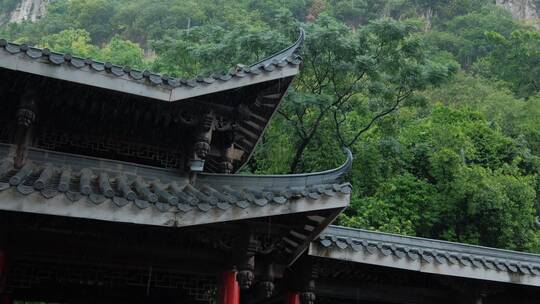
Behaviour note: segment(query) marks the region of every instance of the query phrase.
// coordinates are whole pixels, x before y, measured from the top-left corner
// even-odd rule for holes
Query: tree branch
[[[378,120],[387,115],[393,112],[398,108],[402,101],[409,97],[410,96],[412,92],[408,90],[408,92],[402,95],[400,94],[396,97],[396,101],[392,107],[374,116],[366,126],[357,132],[357,133],[351,141],[346,145],[344,146],[349,147],[350,147],[355,144],[360,137],[361,136],[371,128]]]
[[[338,113],[339,112],[335,111],[334,110],[333,115],[336,130],[336,134],[339,142],[340,142],[340,145],[344,147],[345,145],[345,141],[341,133],[340,125],[344,122],[345,122],[346,119],[344,118],[340,120],[339,121],[337,117]]]

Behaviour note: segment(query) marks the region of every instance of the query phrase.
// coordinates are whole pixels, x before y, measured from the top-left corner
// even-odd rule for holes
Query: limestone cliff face
[[[529,20],[536,20],[540,19],[540,0],[496,0],[496,4],[501,6],[511,12],[515,19]]]
[[[10,14],[9,18],[9,22],[19,23],[26,20],[35,21],[40,18],[45,14],[46,6],[49,0],[21,0],[17,6]]]
[[[19,0],[19,2],[15,9],[11,12],[0,12],[0,25],[9,22],[19,23],[26,20],[35,21],[40,18],[45,14],[47,4],[51,0]],[[540,20],[540,0],[495,0],[496,4],[506,9],[511,12],[514,18],[524,20]]]

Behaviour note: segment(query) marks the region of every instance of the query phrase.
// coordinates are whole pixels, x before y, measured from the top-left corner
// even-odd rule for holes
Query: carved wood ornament
[[[313,260],[305,256],[301,260],[297,261],[296,269],[294,274],[295,280],[294,284],[299,292],[300,304],[314,304],[316,299],[315,289],[316,291],[315,281],[319,276],[319,270],[320,266],[316,264]]]
[[[235,122],[238,117],[242,117],[250,113],[246,106],[240,106],[234,111],[234,117],[230,117],[233,113],[229,113],[225,115],[211,111],[197,117],[189,112],[184,112],[181,119],[184,124],[195,127],[194,138],[191,154],[188,165],[189,172],[194,173],[202,172],[207,158],[212,150],[212,156],[217,157],[217,165],[220,173],[231,174],[234,169],[233,161],[237,158],[236,148],[234,142],[239,139],[236,135],[237,122]]]
[[[258,244],[257,240],[252,233],[249,233],[249,237],[245,238],[245,242],[242,246],[242,251],[239,262],[238,269],[237,280],[242,290],[246,290],[251,288],[254,282],[255,276],[254,272],[255,270],[255,254],[257,250]]]
[[[214,113],[210,112],[205,114],[201,119],[197,127],[197,131],[195,133],[195,138],[193,146],[191,158],[189,161],[189,172],[202,172],[204,169],[204,163],[209,152],[210,152],[212,136],[214,130],[215,122],[215,118]]]
[[[17,124],[17,128],[15,138],[16,150],[14,158],[14,164],[15,168],[21,168],[24,166],[26,159],[28,146],[31,144],[33,127],[36,121],[36,113],[37,109],[36,100],[36,96],[33,90],[28,90],[21,97],[20,104],[16,114]]]
[[[274,271],[274,266],[271,262],[267,262],[262,276],[261,279],[261,283],[260,283],[263,294],[265,298],[269,298],[272,297],[275,288],[274,279],[275,276]]]

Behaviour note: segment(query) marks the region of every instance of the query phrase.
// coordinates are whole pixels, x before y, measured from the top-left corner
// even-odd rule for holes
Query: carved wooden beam
[[[28,146],[31,144],[33,127],[36,121],[36,110],[37,112],[36,97],[34,91],[28,90],[21,97],[19,108],[16,113],[17,125],[15,140],[16,150],[14,158],[14,164],[15,168],[22,168],[26,161]]]

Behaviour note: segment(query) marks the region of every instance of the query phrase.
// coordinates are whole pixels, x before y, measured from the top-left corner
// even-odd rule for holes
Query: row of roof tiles
[[[217,81],[221,81],[225,82],[234,78],[242,78],[249,74],[256,75],[265,72],[270,72],[288,65],[301,65],[301,59],[297,51],[301,44],[297,41],[293,50],[287,49],[260,62],[260,63],[250,66],[239,65],[234,69],[226,73],[218,73],[208,76],[198,76],[192,79],[177,78],[151,72],[147,70],[142,71],[126,66],[121,66],[108,62],[102,62],[91,59],[81,58],[67,53],[65,54],[51,51],[46,48],[42,49],[28,46],[29,45],[10,43],[4,39],[0,39],[0,48],[13,55],[19,54],[23,54],[32,59],[37,60],[41,60],[57,66],[66,65],[77,69],[81,69],[87,67],[92,71],[97,72],[104,72],[119,77],[128,76],[130,80],[144,82],[151,85],[160,85],[174,88],[182,86],[192,87],[196,87],[200,84],[211,84]],[[285,57],[278,55],[287,55]]]
[[[521,253],[514,252],[510,255],[504,253],[496,257],[487,253],[489,251],[505,252],[507,251],[460,244],[454,244],[461,246],[454,250],[447,248],[444,250],[422,246],[415,246],[415,239],[448,244],[453,243],[416,238],[410,238],[409,244],[404,244],[401,242],[389,242],[388,237],[394,237],[387,234],[367,231],[357,230],[358,238],[338,234],[340,229],[347,230],[347,235],[352,229],[336,227],[330,227],[319,237],[318,241],[324,248],[334,248],[340,250],[352,250],[356,252],[363,252],[369,255],[380,254],[384,256],[392,256],[399,259],[409,259],[413,261],[420,261],[424,263],[429,263],[457,265],[466,267],[479,268],[535,276],[540,276],[540,263],[536,263],[526,260],[519,260],[512,257],[514,255],[520,255]],[[468,252],[461,247],[482,248],[487,254]],[[370,234],[370,238],[362,238],[361,234]],[[540,262],[540,257],[536,255],[536,259]],[[394,236],[397,238],[405,238],[401,236]],[[380,236],[380,241],[376,239]]]
[[[268,204],[283,204],[292,202],[296,199],[305,198],[316,200],[326,196],[330,197],[339,194],[348,194],[351,190],[350,184],[325,184],[302,187],[287,187],[267,189],[256,187],[220,184],[210,184],[192,185],[188,183],[171,181],[165,184],[157,180],[149,180],[139,176],[120,173],[98,172],[88,168],[75,171],[68,167],[58,167],[51,164],[36,165],[30,162],[20,169],[14,169],[11,160],[5,159],[0,164],[0,192],[14,187],[20,193],[26,195],[38,192],[47,199],[63,194],[71,201],[75,202],[86,196],[94,204],[100,204],[109,199],[118,207],[123,207],[129,204],[133,204],[141,209],[155,206],[160,212],[187,212],[195,209],[204,212],[214,208],[226,210],[234,206],[244,209],[251,206],[264,206]]]

